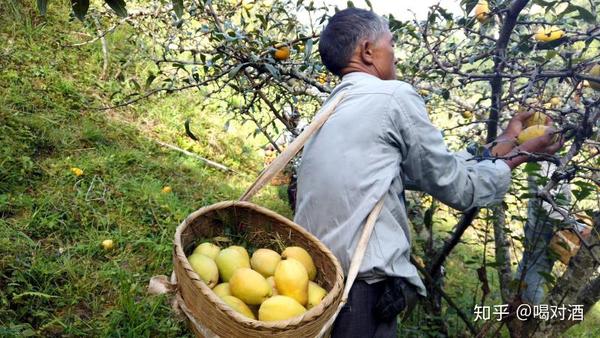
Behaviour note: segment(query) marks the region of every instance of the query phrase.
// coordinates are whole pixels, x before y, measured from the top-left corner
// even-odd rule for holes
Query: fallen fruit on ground
[[[104,250],[110,250],[114,247],[114,243],[113,240],[109,239],[107,239],[102,241],[101,245]]]

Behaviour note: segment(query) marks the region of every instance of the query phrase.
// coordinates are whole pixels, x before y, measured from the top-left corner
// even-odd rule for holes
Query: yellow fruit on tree
[[[490,10],[489,9],[489,5],[487,1],[480,1],[475,7],[475,16],[477,20],[481,23],[485,22],[489,17]]]
[[[219,274],[217,266],[213,260],[207,256],[195,253],[189,256],[188,260],[192,268],[209,287],[212,288],[217,284],[219,278]]]
[[[312,258],[308,252],[304,249],[296,246],[291,246],[293,247],[288,247],[283,251],[281,255],[282,259],[286,259],[291,258],[298,260],[299,262],[303,264],[308,274],[309,280],[314,280],[316,276],[317,271]]]
[[[221,298],[224,302],[237,312],[247,317],[252,319],[256,319],[256,318],[251,310],[244,302],[237,298],[233,296],[225,296]]]
[[[600,64],[597,64],[593,66],[589,74],[592,76],[600,78]],[[593,81],[589,81],[589,85],[594,89],[598,91],[600,91],[600,82]]]
[[[245,257],[239,251],[235,249],[230,247],[220,251],[220,252],[215,261],[217,265],[220,276],[222,281],[227,282],[229,281],[235,271],[240,268],[250,268],[249,260]]]
[[[230,290],[232,295],[238,298],[248,305],[258,305],[271,296],[272,288],[261,274],[249,268],[242,268],[237,269],[229,281]]]
[[[274,276],[276,287],[280,295],[284,295],[293,298],[301,304],[306,306],[308,299],[308,275],[304,266],[299,261],[289,258],[291,259],[283,260],[277,266]]]
[[[522,144],[530,140],[543,136],[546,132],[546,131],[551,129],[551,127],[543,125],[534,125],[525,129],[519,134],[517,138],[517,143]]]
[[[275,321],[284,320],[301,315],[306,312],[305,308],[293,298],[279,295],[270,298],[263,302],[260,307],[258,313],[258,317],[260,321]]]
[[[559,28],[555,26],[551,26],[553,27],[540,27],[534,36],[534,39],[540,42],[551,42],[562,38],[565,34],[566,33]]]
[[[466,119],[469,119],[473,117],[473,113],[471,111],[467,110],[461,113],[461,116]]]
[[[193,253],[196,253],[204,255],[214,260],[218,255],[221,249],[216,245],[208,242],[204,242],[199,245],[194,249]]]
[[[307,309],[311,309],[313,307],[318,305],[326,295],[327,291],[317,284],[311,281],[309,281],[308,294],[308,298]]]
[[[273,275],[276,267],[281,260],[281,256],[276,252],[272,250],[268,249],[261,248],[254,252],[250,261],[252,269],[253,269],[261,274],[266,278]]]
[[[279,294],[276,287],[274,276],[271,276],[266,279],[270,286],[271,286],[272,290],[272,295],[274,296]]]
[[[290,51],[289,47],[285,46],[281,46],[283,47],[279,47],[274,53],[274,57],[276,60],[280,60],[280,61],[288,59],[290,55]]]
[[[229,283],[220,283],[213,288],[213,292],[218,295],[221,299],[222,298],[225,296],[231,296],[231,292],[230,290]]]
[[[561,104],[561,102],[560,98],[556,97],[552,97],[549,102],[551,105],[551,106],[555,107]]]
[[[525,127],[530,127],[536,125],[546,125],[547,115],[541,112],[535,112],[534,114],[525,121]]]

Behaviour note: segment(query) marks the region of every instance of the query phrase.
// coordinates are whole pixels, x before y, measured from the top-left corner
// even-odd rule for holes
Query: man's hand
[[[529,110],[531,111],[524,111],[522,110],[513,117],[510,121],[507,127],[503,133],[499,138],[511,139],[512,140],[516,138],[524,128],[526,120],[530,118],[536,112]],[[547,118],[545,123],[548,123],[549,118]]]
[[[564,143],[564,141],[554,128],[548,128],[544,135],[528,141],[513,149],[507,156],[513,158],[506,160],[506,162],[512,170],[513,169],[528,159],[526,155],[516,156],[519,152],[542,153],[552,155],[560,149]],[[550,125],[552,122],[550,118],[548,118],[546,124]]]

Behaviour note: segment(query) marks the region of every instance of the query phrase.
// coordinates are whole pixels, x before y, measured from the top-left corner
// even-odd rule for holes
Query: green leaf
[[[240,70],[242,68],[243,64],[239,64],[231,70],[228,74],[229,78],[231,79],[235,77]]]
[[[183,13],[183,0],[172,0],[173,9],[178,19],[182,19]]]
[[[39,11],[42,16],[45,16],[47,11],[47,0],[37,0],[37,6]]]
[[[72,7],[74,15],[80,20],[83,21],[86,14],[89,8],[89,0],[71,0]]]
[[[125,1],[123,0],[105,0],[105,3],[113,9],[118,16],[123,17],[127,17],[127,13]]]
[[[579,14],[578,18],[580,18],[586,21],[587,22],[592,24],[596,23],[597,17],[586,9],[580,6],[573,6],[576,7]]]
[[[265,66],[269,72],[274,76],[272,77],[279,78],[279,73],[277,69],[273,66],[270,64],[265,64]]]
[[[472,11],[479,1],[480,0],[462,0],[461,3],[461,4],[465,6],[466,13],[470,13]]]

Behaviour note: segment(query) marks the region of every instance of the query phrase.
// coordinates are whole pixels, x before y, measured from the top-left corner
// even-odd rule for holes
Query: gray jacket
[[[326,123],[306,144],[298,172],[297,208],[294,221],[307,229],[331,249],[347,272],[365,220],[379,199],[385,194],[385,204],[376,224],[359,272],[359,278],[372,282],[383,280],[387,276],[404,276],[425,295],[425,289],[416,269],[410,262],[410,229],[402,193],[409,179],[421,190],[430,194],[451,207],[462,210],[501,202],[510,184],[511,171],[504,161],[466,161],[467,153],[452,153],[447,150],[440,131],[430,123],[424,101],[409,84],[399,81],[385,81],[365,73],[347,73],[325,103],[325,108],[344,90],[346,96]]]

